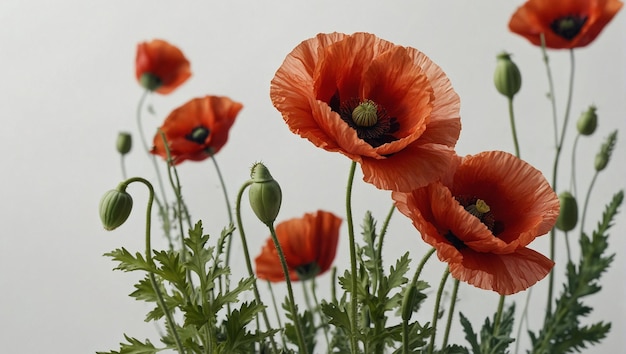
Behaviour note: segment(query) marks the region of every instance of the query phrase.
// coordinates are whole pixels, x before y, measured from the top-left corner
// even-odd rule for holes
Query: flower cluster
[[[456,280],[452,304],[460,281],[501,295],[501,303],[491,323],[488,319],[483,330],[492,335],[478,340],[466,318],[459,315],[471,346],[503,352],[512,341],[513,310],[503,311],[504,296],[524,291],[551,274],[556,261],[553,252],[555,231],[571,232],[579,222],[577,199],[569,190],[556,195],[556,173],[564,135],[557,142],[553,183],[548,182],[543,173],[521,158],[512,108],[510,117],[515,153],[488,151],[461,157],[454,148],[461,133],[460,99],[442,68],[417,49],[398,45],[369,33],[321,33],[296,45],[278,68],[268,90],[272,102],[291,131],[326,151],[339,153],[351,160],[346,206],[350,267],[337,280],[345,294],[319,303],[314,290],[315,279],[332,268],[344,218],[323,209],[278,222],[283,192],[264,164],[255,163],[236,200],[236,225],[249,274],[231,289],[229,262],[235,222],[232,218],[214,247],[208,245],[209,235],[203,235],[201,223],[192,224],[176,177],[172,183],[177,202],[171,207],[158,196],[148,179],[129,178],[103,197],[99,211],[106,230],[120,227],[130,214],[134,202],[126,190],[128,183],[141,182],[150,190],[145,258],[122,249],[107,254],[120,263],[119,270],[146,270],[148,277],[131,296],[158,303],[149,319],[165,319],[167,330],[162,343],[181,352],[291,352],[286,340],[303,352],[313,352],[321,328],[329,352],[383,352],[390,347],[403,352],[433,352],[439,309],[436,304],[431,323],[409,322],[426,297],[426,283],[418,276],[432,253],[448,265],[436,300],[438,305],[448,273]],[[550,280],[545,327],[531,337],[532,353],[557,352],[555,348],[578,349],[603,338],[609,330],[579,327],[578,318],[589,312],[578,300],[596,291],[588,289],[608,266],[612,258],[605,256],[607,231],[624,195],[620,191],[609,204],[596,231],[590,239],[580,225],[581,261],[577,269],[569,259],[567,285],[553,312],[552,278]],[[157,130],[146,153],[163,158],[169,173],[185,161],[213,160],[228,141],[229,131],[244,105],[224,96],[204,96],[192,99],[172,111]],[[572,49],[589,45],[622,7],[622,1],[529,0],[513,14],[508,28],[543,49]],[[390,193],[389,203],[411,221],[424,243],[432,248],[419,265],[411,282],[404,276],[411,264],[407,253],[387,272],[383,269],[382,248],[389,216],[380,232],[370,214],[366,215],[363,227],[364,244],[356,243],[351,203],[352,184],[357,163],[361,168],[364,181]],[[180,49],[160,39],[137,45],[136,78],[147,93],[169,94],[191,77],[190,64]],[[249,188],[250,206],[270,234],[252,266],[240,213],[242,192]],[[283,306],[289,324],[272,327],[256,284],[258,280],[286,283],[288,295]],[[510,107],[522,84],[522,74],[508,53],[499,54],[493,84],[509,101]],[[150,246],[150,213],[153,199],[157,204],[171,250],[153,252]],[[307,311],[299,311],[291,286],[292,281],[312,282],[315,307],[307,301]],[[594,105],[576,122],[581,136],[595,132],[598,119]],[[596,174],[603,170],[610,160],[617,136],[614,132],[602,147],[596,159]],[[535,239],[550,233],[552,247],[549,257],[530,248]],[[172,246],[171,223],[188,224],[189,235],[180,234],[180,248]],[[455,313],[451,305],[442,352],[470,352],[465,348],[447,343],[450,320]],[[124,133],[117,144],[123,158],[130,150],[130,136]],[[121,349],[155,348],[150,344],[130,339]],[[398,324],[388,325],[388,310],[402,314]],[[239,295],[252,290],[255,301],[240,304]],[[568,341],[573,332],[585,337],[582,342]],[[185,324],[177,325],[174,312],[181,312]],[[283,343],[282,349],[274,338],[276,333]],[[231,207],[223,184],[229,214]]]

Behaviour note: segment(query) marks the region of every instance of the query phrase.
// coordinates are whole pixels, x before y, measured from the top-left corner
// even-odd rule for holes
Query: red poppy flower
[[[459,99],[444,72],[427,57],[416,49],[399,46],[367,33],[344,34],[332,33],[318,35],[301,43],[289,54],[271,82],[271,98],[275,107],[280,111],[290,130],[327,151],[339,152],[361,164],[365,180],[381,189],[407,191],[426,185],[439,177],[447,169],[453,155],[453,148],[460,134]]]
[[[325,272],[329,269],[335,257],[339,234],[339,230],[342,220],[332,213],[319,210],[315,213],[307,213],[301,218],[295,218],[279,223],[275,229],[278,240],[284,253],[291,280],[307,280]],[[269,237],[260,254],[255,260],[257,278],[273,282],[279,282],[285,280],[278,254],[272,239]]]
[[[426,242],[437,249],[439,259],[448,263],[453,277],[483,289],[493,290],[504,295],[512,294],[526,289],[545,277],[554,265],[552,261],[539,253],[526,247],[537,237],[546,234],[555,224],[560,211],[558,198],[540,171],[509,153],[494,151],[457,159],[457,166],[442,180],[408,193],[393,192],[392,196],[399,210],[410,218]]]
[[[186,160],[200,161],[217,153],[227,142],[229,130],[233,124],[238,113],[244,106],[227,97],[207,96],[202,98],[195,98],[171,112],[164,122],[160,129],[164,133],[174,163],[178,164]],[[154,138],[153,143],[152,153],[167,159],[167,155],[161,134],[157,133]]]
[[[622,7],[623,3],[617,0],[528,0],[523,6],[519,7],[510,20],[509,27],[511,31],[524,37],[537,46],[541,45],[540,35],[544,33],[546,47],[556,49],[568,49],[586,46],[593,41],[607,24]]]
[[[180,49],[162,40],[156,39],[149,42],[138,43],[136,57],[136,78],[142,86],[151,91],[155,91],[162,94],[168,94],[187,80],[191,75],[190,64],[183,54]]]

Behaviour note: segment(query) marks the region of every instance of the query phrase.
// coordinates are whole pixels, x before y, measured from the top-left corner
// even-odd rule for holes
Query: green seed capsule
[[[105,193],[100,202],[99,209],[101,221],[105,229],[111,231],[122,225],[127,219],[131,213],[133,201],[131,196],[124,190],[117,189],[111,190]]]
[[[582,113],[577,122],[577,128],[578,132],[582,135],[588,136],[594,133],[597,127],[598,121],[598,117],[596,113],[596,106],[590,106],[588,110]]]
[[[252,183],[249,190],[249,198],[250,204],[254,212],[261,222],[269,226],[274,222],[279,212],[282,200],[282,192],[280,186],[276,180],[274,180],[269,171],[262,163],[257,163],[252,167],[251,174]]]
[[[506,53],[502,53],[497,56],[497,62],[494,74],[494,83],[497,90],[503,95],[511,99],[514,95],[518,93],[521,87],[522,81],[521,74],[516,64],[511,59],[510,54]]]
[[[124,132],[120,132],[118,135],[116,143],[116,147],[118,152],[122,155],[124,155],[131,151],[132,145],[132,137],[130,133]]]
[[[566,231],[570,231],[576,227],[578,219],[578,209],[577,202],[574,196],[570,193],[566,191],[559,194],[560,209],[560,213],[557,219],[556,226],[559,230]]]

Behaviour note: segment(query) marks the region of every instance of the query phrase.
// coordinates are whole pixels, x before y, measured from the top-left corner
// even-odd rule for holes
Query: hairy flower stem
[[[351,353],[355,354],[359,353],[357,334],[358,298],[357,289],[357,270],[356,249],[354,229],[353,220],[351,200],[353,182],[356,168],[356,162],[353,161],[350,168],[346,191],[346,216],[348,229],[350,253],[351,279],[351,283],[350,320],[350,330],[351,334],[350,338],[351,344]]]
[[[557,143],[553,169],[553,177],[552,186],[553,190],[557,191],[557,184],[558,166],[569,119],[570,112],[573,93],[574,79],[575,68],[574,51],[570,48],[570,77],[567,102],[562,128],[560,133],[560,137]],[[547,302],[546,313],[544,321],[547,321],[552,312],[552,300],[554,284],[554,271],[551,271],[549,275],[548,293]],[[554,227],[550,234],[550,259],[555,260],[555,239],[556,233]]]
[[[377,246],[375,250],[378,274],[376,274],[377,278],[373,285],[373,294],[377,291],[380,279],[382,278],[383,269],[382,258],[382,253],[383,243],[391,217],[396,209],[393,203],[381,228]]]
[[[501,295],[499,301],[497,311],[494,320],[493,333],[492,333],[494,337],[497,337],[499,334],[500,327],[504,305],[506,295]]]
[[[418,265],[411,282],[406,288],[404,296],[409,296],[410,289],[415,288],[420,275],[426,263],[433,254],[435,253],[436,249],[432,248],[426,253]],[[402,324],[403,333],[402,337],[403,351],[404,354],[408,354],[410,349],[409,344],[408,331],[409,327],[408,323],[410,319],[410,315],[403,319]]]
[[[137,108],[136,116],[139,135],[140,135],[140,139],[143,146],[144,150],[149,157],[153,165],[156,175],[163,202],[161,202],[155,194],[154,200],[157,204],[162,221],[164,225],[163,230],[164,228],[165,235],[168,241],[170,250],[174,249],[172,242],[170,231],[170,222],[166,208],[168,203],[160,171],[157,164],[155,156],[151,154],[144,132],[142,121],[142,109],[147,97],[150,92],[149,90],[145,90],[140,99]]]
[[[267,224],[270,231],[272,239],[274,243],[276,250],[278,254],[281,265],[285,278],[288,293],[290,310],[293,316],[293,321],[297,336],[300,353],[307,353],[306,348],[304,337],[302,331],[302,327],[300,323],[298,311],[296,305],[294,296],[290,277],[289,272],[284,254],[281,246],[279,242],[272,222]]]
[[[521,157],[520,152],[519,144],[518,140],[516,127],[515,120],[513,105],[513,97],[509,97],[511,98],[508,98],[508,106],[510,122],[512,134],[514,145],[515,151],[515,155],[519,158]]]
[[[437,324],[439,315],[439,309],[442,296],[444,288],[445,288],[445,284],[449,275],[449,268],[446,268],[442,277],[436,296],[434,309],[432,321],[432,331],[428,350],[428,354],[432,354],[434,351],[434,345],[435,341]]]
[[[595,182],[600,172],[596,171],[593,176],[588,189],[586,195],[583,207],[583,210],[581,218],[581,224],[580,229],[582,234],[584,232],[584,228],[587,210],[591,193],[592,190],[595,184]]]
[[[456,303],[458,294],[458,290],[460,282],[458,279],[455,279],[452,293],[450,302],[450,306],[448,310],[448,315],[444,335],[442,347],[440,348],[445,349],[448,344],[449,335],[452,323]]]
[[[315,277],[310,280],[310,284],[311,292],[316,308],[320,318],[321,326],[323,330],[328,353],[331,353],[331,349],[328,330],[328,324],[317,297],[317,292],[316,279]]]
[[[257,279],[253,271],[249,252],[241,218],[241,200],[245,189],[253,183],[251,180],[247,180],[241,187],[237,195],[235,212],[237,224],[242,244],[242,248],[244,252],[244,257],[249,276],[253,279],[253,291],[257,304],[262,304],[257,284]],[[271,327],[265,306],[263,306],[262,314],[266,328],[268,331]],[[278,352],[276,344],[272,335],[270,341],[272,346],[273,352]]]
[[[125,186],[129,185],[130,183],[137,182],[143,183],[149,190],[149,197],[147,206],[146,217],[145,246],[145,253],[146,263],[153,266],[151,243],[151,223],[152,205],[155,198],[153,185],[148,181],[140,177],[133,177],[123,182]],[[173,336],[179,353],[184,354],[185,352],[174,322],[172,315],[165,302],[160,288],[153,271],[149,271],[148,275],[152,286],[155,292],[158,304],[165,316],[167,324]]]

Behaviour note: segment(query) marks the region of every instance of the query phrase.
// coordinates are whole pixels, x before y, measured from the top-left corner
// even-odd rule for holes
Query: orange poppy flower
[[[523,6],[519,7],[510,20],[509,27],[511,31],[524,37],[537,46],[541,45],[540,35],[544,33],[546,47],[556,49],[568,49],[586,46],[592,42],[623,5],[622,1],[616,0],[528,0]]]
[[[208,96],[193,99],[171,112],[159,129],[164,133],[174,164],[178,164],[186,160],[200,161],[217,153],[227,142],[229,130],[233,124],[238,113],[243,108],[242,104],[232,101],[229,97]],[[161,134],[157,132],[153,140],[152,153],[167,159],[167,155]]]
[[[480,288],[495,291],[503,295],[511,294],[527,289],[548,274],[555,263],[537,252],[526,247],[537,237],[548,233],[555,224],[559,213],[559,203],[558,198],[540,171],[509,153],[498,151],[491,151],[463,158],[457,157],[456,166],[444,179],[408,193],[393,192],[392,196],[398,209],[412,220],[413,224],[420,232],[424,241],[436,248],[439,259],[448,263],[452,276]]]
[[[162,94],[168,94],[187,80],[191,75],[190,64],[183,54],[180,49],[163,40],[157,39],[148,42],[138,43],[136,57],[136,78],[143,87],[151,91],[155,91]]]
[[[426,185],[436,179],[448,169],[460,131],[459,100],[444,72],[427,57],[416,49],[399,46],[367,33],[344,34],[332,33],[318,35],[301,43],[286,58],[272,80],[270,93],[274,106],[280,111],[290,130],[327,151],[338,152],[361,164],[365,181],[381,189],[407,191]]]
[[[284,254],[289,272],[290,280],[307,280],[325,272],[330,268],[335,256],[338,242],[339,230],[342,220],[332,213],[320,210],[315,213],[307,213],[301,218],[295,218],[279,223],[275,229],[277,237]],[[257,278],[273,282],[279,282],[285,280],[278,254],[272,239],[269,237],[259,256],[255,260]]]

